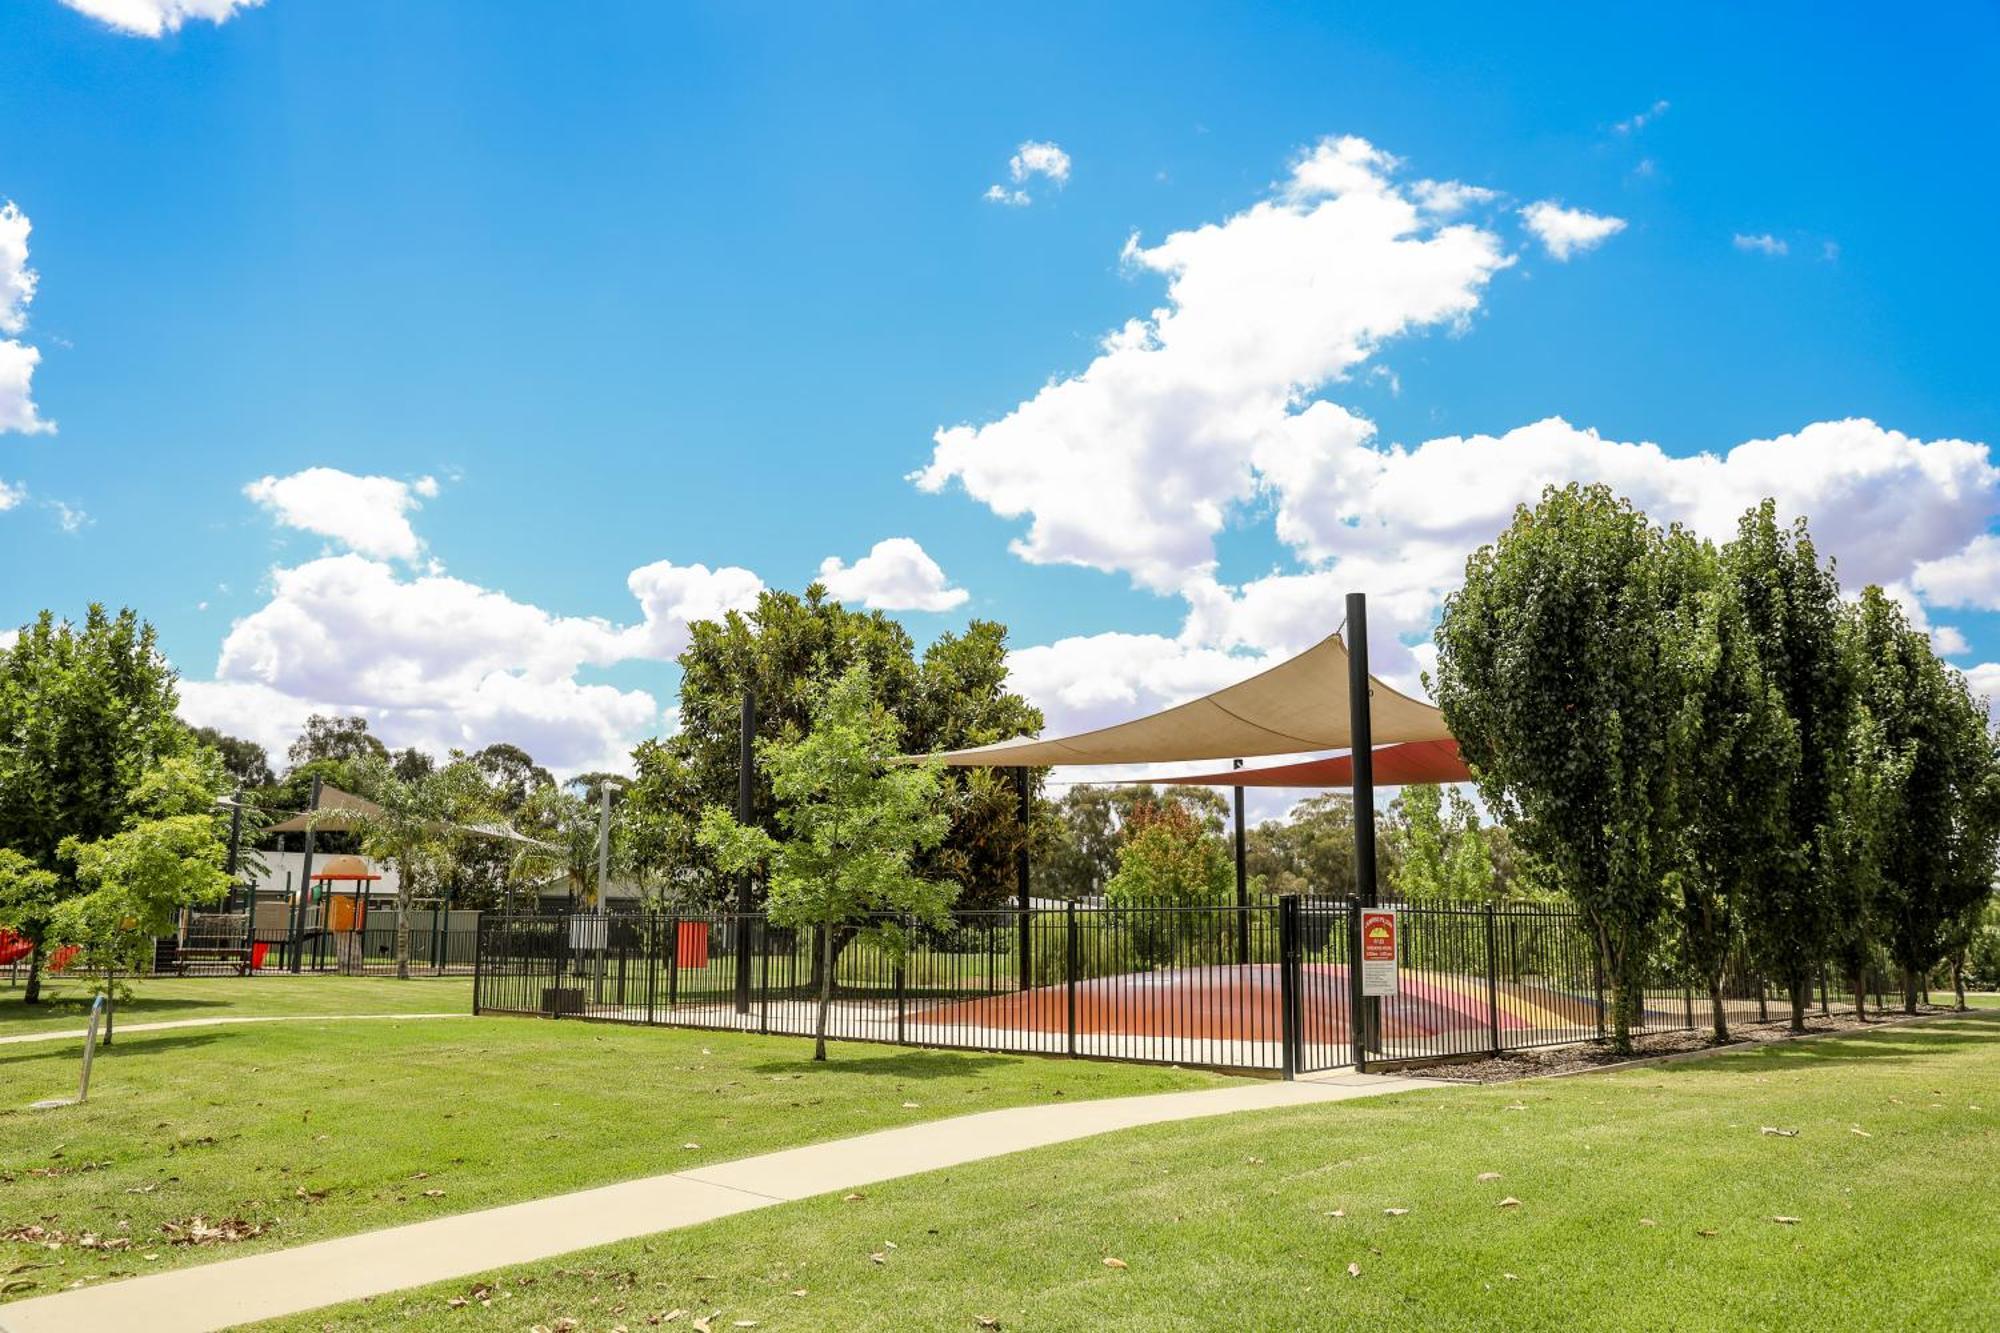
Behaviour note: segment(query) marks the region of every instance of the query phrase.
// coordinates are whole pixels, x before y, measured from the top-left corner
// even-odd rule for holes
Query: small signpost
[[[1395,908],[1362,908],[1361,913],[1361,958],[1362,994],[1369,997],[1392,996],[1398,993],[1398,916]]]
[[[79,1092],[76,1098],[59,1098],[37,1101],[30,1104],[30,1109],[53,1109],[86,1103],[94,1051],[98,1043],[100,1023],[107,1011],[106,995],[100,994],[94,998],[82,1058]]]

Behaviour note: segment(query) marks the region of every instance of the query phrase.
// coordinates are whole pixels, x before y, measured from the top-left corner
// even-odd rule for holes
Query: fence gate
[[[1352,1064],[1351,1020],[1353,980],[1349,963],[1352,915],[1347,902],[1316,899],[1288,899],[1280,932],[1291,937],[1292,948],[1286,952],[1283,969],[1292,1060],[1296,1073],[1312,1073]]]

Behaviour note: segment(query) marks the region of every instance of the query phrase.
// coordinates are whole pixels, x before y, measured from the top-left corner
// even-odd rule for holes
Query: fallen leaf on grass
[[[976,1328],[997,1330],[1002,1327],[997,1317],[985,1315],[975,1315],[974,1319]]]
[[[1501,1173],[1492,1171],[1480,1173],[1476,1178],[1477,1181],[1482,1183],[1496,1181],[1502,1178]]]
[[[732,1326],[736,1328],[753,1328],[758,1326],[758,1321],[746,1319],[734,1321]]]
[[[1347,1273],[1350,1278],[1360,1278],[1362,1271],[1358,1263],[1351,1262],[1347,1267]]]
[[[1783,1215],[1774,1215],[1771,1219],[1773,1222],[1781,1225],[1793,1225],[1797,1224],[1802,1220],[1798,1217]]]
[[[1508,1196],[1499,1202],[1497,1206],[1502,1209],[1516,1208],[1521,1206],[1521,1200],[1512,1196]]]
[[[682,1145],[683,1150],[697,1150],[702,1146],[696,1142],[687,1142]]]
[[[875,1264],[880,1265],[886,1264],[886,1255],[881,1252],[874,1252],[869,1255],[870,1261]]]
[[[1712,1238],[1718,1235],[1718,1230],[1711,1228],[1699,1228],[1696,1234],[1700,1236]]]
[[[1657,1222],[1653,1219],[1645,1217],[1639,1218],[1639,1225],[1648,1227],[1657,1226]]]
[[[1104,1267],[1112,1269],[1123,1270],[1130,1266],[1125,1261],[1119,1258],[1107,1256],[1102,1261]]]
[[[1385,1208],[1383,1211],[1385,1216],[1389,1216],[1393,1217],[1406,1215],[1411,1211],[1407,1208]]]
[[[423,1191],[423,1197],[430,1198],[440,1198],[445,1197],[445,1191],[441,1189],[430,1189]]]
[[[1869,1132],[1861,1129],[1858,1126],[1850,1127],[1850,1134],[1861,1137],[1867,1138],[1872,1136]]]
[[[1518,1280],[1518,1276],[1510,1272],[1502,1272],[1503,1279],[1509,1281],[1514,1281]]]
[[[1344,1218],[1346,1215],[1344,1210],[1338,1208],[1327,1212],[1323,1215],[1333,1218]]]
[[[902,1105],[902,1109],[921,1109],[918,1103],[905,1101]]]
[[[801,1288],[792,1290],[790,1293],[793,1297],[802,1298],[806,1297],[809,1293],[808,1289]]]
[[[446,1307],[454,1309],[466,1307],[470,1303],[465,1297],[453,1297],[448,1299]]]
[[[253,1222],[239,1217],[224,1218],[210,1224],[203,1216],[197,1215],[189,1218],[165,1223],[159,1228],[172,1245],[200,1245],[237,1243],[260,1236],[268,1229],[266,1224]]]
[[[843,1197],[843,1202],[851,1203],[864,1200],[867,1196],[863,1193],[859,1192],[852,1192]]]
[[[1787,1129],[1770,1126],[1762,1126],[1759,1131],[1761,1135],[1784,1137],[1796,1137],[1800,1132],[1796,1129]]]
[[[21,1278],[0,1282],[0,1294],[8,1294],[33,1289],[38,1285],[35,1279]]]
[[[153,1192],[157,1189],[157,1183],[150,1183],[145,1185],[135,1187],[127,1188],[124,1192],[128,1194],[147,1194]]]
[[[688,1312],[682,1308],[676,1308],[649,1318],[648,1323],[654,1325],[674,1322],[686,1316]]]

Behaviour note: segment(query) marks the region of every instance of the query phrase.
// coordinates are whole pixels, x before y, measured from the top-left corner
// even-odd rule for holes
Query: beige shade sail
[[[321,790],[318,811],[303,812],[265,828],[263,834],[304,832],[310,829],[316,833],[353,831],[358,821],[350,816],[360,816],[363,820],[382,815],[382,808],[366,799],[326,784]],[[473,824],[460,827],[477,837],[538,847],[550,850],[561,850],[554,845],[525,835],[504,824]]]
[[[1129,722],[1061,738],[1013,740],[941,754],[946,765],[971,767],[1029,767],[1130,764],[1235,758],[1351,748],[1347,650],[1336,634],[1295,657],[1207,696]],[[1440,710],[1369,678],[1373,741],[1377,744],[1451,740]]]

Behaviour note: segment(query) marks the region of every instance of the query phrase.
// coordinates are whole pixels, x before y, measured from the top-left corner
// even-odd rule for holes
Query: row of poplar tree
[[[1661,527],[1604,486],[1551,488],[1492,544],[1475,551],[1439,625],[1435,694],[1487,803],[1544,876],[1586,915],[1614,999],[1616,1040],[1627,1046],[1646,977],[1664,954],[1709,990],[1720,1036],[1724,971],[1737,955],[1789,991],[1796,1028],[1814,984],[1829,973],[1862,994],[1866,972],[1883,960],[1896,970],[1910,1012],[1931,969],[1960,961],[1991,893],[2000,828],[2000,765],[1984,705],[1879,586],[1844,600],[1832,564],[1820,559],[1804,522],[1783,526],[1770,501],[1742,516],[1735,539],[1718,546],[1677,526]]]

